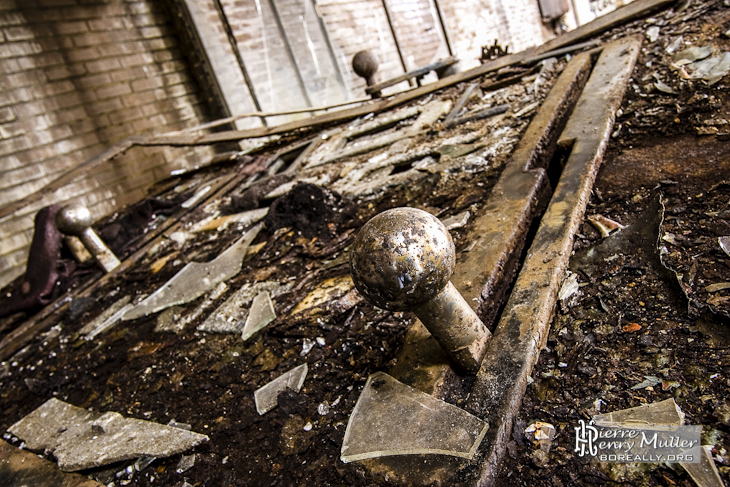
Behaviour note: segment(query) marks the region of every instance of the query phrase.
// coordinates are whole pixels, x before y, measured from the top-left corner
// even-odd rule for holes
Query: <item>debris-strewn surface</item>
[[[413,315],[380,311],[359,298],[349,277],[349,247],[358,229],[377,212],[399,206],[414,206],[452,223],[457,253],[469,249],[472,227],[511,152],[566,61],[560,57],[532,67],[516,65],[481,80],[456,112],[451,112],[468,87],[466,83],[447,88],[381,115],[364,117],[325,131],[281,138],[250,157],[239,158],[228,166],[178,177],[158,187],[154,197],[167,203],[139,210],[144,218],[124,220],[123,213],[99,225],[99,230],[125,257],[144,246],[143,237],[171,220],[180,221],[129,268],[107,282],[92,296],[72,299],[66,311],[51,315],[49,328],[0,367],[0,431],[6,429],[52,397],[95,411],[114,411],[131,418],[187,425],[211,439],[190,451],[161,459],[143,458],[87,472],[106,485],[382,485],[355,462],[345,464],[339,459],[347,421],[370,374],[391,368]],[[606,238],[586,219],[574,249],[583,252],[616,238],[591,265],[574,260],[558,314],[527,391],[498,485],[693,485],[686,472],[666,466],[585,465],[575,461],[573,429],[578,419],[674,397],[690,424],[703,424],[705,441],[728,482],[730,334],[722,311],[728,291],[711,286],[730,281],[730,268],[717,239],[726,235],[723,174],[730,174],[725,120],[730,118],[726,76],[717,78],[730,47],[727,37],[729,12],[720,1],[682,2],[672,10],[609,32],[604,39],[646,32],[646,43],[628,91],[588,213],[606,229]],[[226,216],[269,208],[276,209],[242,256],[240,270],[193,298],[163,310],[109,326],[90,337],[79,332],[116,303],[140,303],[191,262],[206,263],[217,258],[255,224],[253,219]],[[288,388],[276,396],[277,407],[260,416],[256,408],[254,391],[304,363],[309,370],[299,392]],[[510,105],[507,112],[448,126],[445,119],[464,120],[499,105]],[[238,181],[237,187],[206,201],[220,181]],[[94,272],[81,265],[63,289],[83,281]],[[15,315],[0,323],[4,336],[23,319]],[[241,337],[248,319],[263,326],[245,340]],[[305,136],[320,144],[313,154],[302,147]],[[689,303],[675,274],[691,285]],[[491,89],[495,81],[513,79],[506,87]],[[256,297],[267,306],[249,313]],[[692,47],[705,49],[699,53],[674,56]],[[137,226],[134,236],[123,235],[128,226]],[[559,161],[550,166],[551,178],[558,171]],[[717,63],[696,65],[709,58]]]
[[[364,486],[378,482],[356,462],[345,464],[339,458],[348,419],[369,376],[392,366],[406,330],[414,321],[412,314],[387,312],[367,304],[355,290],[349,275],[349,248],[358,229],[376,213],[398,206],[416,206],[450,222],[457,251],[468,247],[472,219],[482,212],[491,189],[529,121],[567,61],[563,58],[546,60],[534,66],[517,66],[478,81],[447,127],[444,122],[469,84],[454,85],[382,115],[370,116],[303,137],[314,137],[320,150],[312,155],[300,137],[281,138],[250,157],[240,158],[226,166],[178,177],[158,186],[154,200],[171,204],[129,209],[145,218],[132,218],[123,212],[96,226],[124,258],[144,247],[146,236],[161,226],[176,221],[133,265],[111,278],[91,297],[72,298],[66,311],[50,316],[51,326],[0,367],[0,428],[2,432],[51,397],[94,411],[114,411],[127,417],[162,423],[185,423],[211,440],[188,451],[166,458],[142,458],[84,471],[104,484],[127,485],[341,485]],[[191,262],[203,270],[259,222],[265,225],[235,261],[217,273],[197,272],[171,291],[170,307],[152,306],[133,313],[124,308],[142,303]],[[274,397],[276,406],[260,416],[255,403],[255,391],[290,370],[305,365],[308,371],[300,389],[288,387]],[[224,193],[211,198],[221,183],[241,181]],[[133,239],[125,243],[125,228],[136,225]],[[16,318],[0,329],[7,333],[21,320]],[[510,80],[490,89],[494,80]],[[483,111],[502,105],[494,114]]]
[[[702,424],[702,442],[708,447],[726,485],[730,484],[730,406],[730,321],[726,318],[728,290],[721,284],[730,281],[730,258],[721,248],[717,238],[727,235],[729,194],[724,180],[730,178],[730,154],[723,135],[730,108],[727,92],[730,76],[718,80],[686,79],[672,65],[676,51],[709,45],[714,56],[730,50],[727,35],[730,12],[721,2],[679,3],[680,12],[669,11],[617,30],[621,32],[647,32],[647,38],[604,161],[586,215],[604,217],[627,227],[603,236],[587,217],[575,242],[571,270],[577,278],[578,290],[561,302],[522,405],[497,485],[567,486],[571,485],[694,486],[691,476],[677,464],[587,464],[576,459],[574,427],[596,415],[674,398],[686,417],[686,424]],[[525,428],[537,421],[553,424],[558,431],[549,452],[525,436]]]

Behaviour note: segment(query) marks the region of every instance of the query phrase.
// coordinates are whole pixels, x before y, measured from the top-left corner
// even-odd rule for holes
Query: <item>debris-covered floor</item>
[[[448,223],[458,248],[465,246],[469,217],[479,212],[506,159],[564,61],[551,60],[534,68],[516,68],[499,74],[499,78],[514,78],[506,87],[489,90],[490,79],[476,80],[488,86],[483,92],[476,85],[456,115],[463,117],[497,106],[504,108],[468,123],[443,124],[467,84],[458,85],[379,117],[365,117],[344,127],[349,136],[328,145],[340,128],[315,136],[325,141],[310,156],[299,141],[275,146],[222,167],[163,183],[154,198],[99,225],[99,232],[122,258],[137,250],[139,243],[130,243],[129,228],[153,228],[217,183],[244,174],[240,184],[192,210],[134,265],[90,296],[73,298],[52,327],[2,365],[2,430],[54,396],[75,406],[166,424],[173,420],[209,437],[209,441],[184,454],[142,463],[142,471],[134,470],[134,460],[89,471],[94,478],[107,485],[172,485],[185,481],[193,485],[368,485],[372,482],[356,463],[345,465],[339,459],[347,420],[369,375],[392,363],[412,316],[375,309],[357,294],[350,279],[348,248],[361,224],[385,208],[413,206],[429,210]],[[245,252],[242,268],[219,283],[201,284],[206,276],[218,273],[195,266],[171,294],[182,297],[169,307],[155,301],[123,320],[113,319],[155,291],[190,262],[212,262],[249,231],[254,240],[235,252]],[[274,378],[304,363],[309,369],[300,391],[288,390],[279,396],[278,407],[259,416],[253,393]],[[272,300],[276,316],[265,329],[244,340],[247,310],[262,291]],[[65,286],[97,271],[89,262],[65,277]],[[4,321],[10,330],[24,315],[15,314]],[[303,166],[291,174],[282,170],[292,163]]]
[[[72,297],[35,339],[0,365],[0,428],[2,432],[52,397],[95,412],[113,411],[127,417],[186,427],[209,438],[200,445],[165,458],[133,459],[81,471],[108,485],[385,485],[356,462],[342,463],[340,453],[348,419],[370,374],[392,368],[414,315],[377,309],[359,297],[349,276],[349,248],[358,229],[376,213],[398,206],[415,206],[438,216],[450,228],[458,252],[471,249],[474,219],[483,213],[491,190],[522,134],[569,59],[565,56],[528,66],[514,66],[433,93],[389,112],[281,139],[255,153],[159,184],[150,199],[99,224],[97,230],[123,260],[134,254],[142,257],[87,296]],[[730,113],[722,70],[730,49],[730,10],[721,2],[704,2],[623,26],[605,35],[605,40],[638,32],[646,37],[586,214],[597,226],[586,220],[578,234],[567,287],[517,418],[497,483],[501,485],[694,485],[681,468],[641,464],[582,465],[573,459],[573,430],[579,418],[674,397],[691,424],[703,424],[703,442],[710,445],[727,484],[730,443],[729,370],[730,257],[717,239],[730,234],[730,151],[727,147]],[[308,370],[301,385],[279,394],[277,406],[260,416],[253,393],[274,379],[306,363]],[[65,249],[59,270],[63,289],[77,289],[100,275],[92,263],[75,265]],[[559,433],[549,448],[535,448],[523,431],[536,420],[553,424]],[[30,316],[22,311],[0,320],[0,333],[9,334]],[[152,294],[190,263],[185,278],[165,296]],[[162,237],[145,246],[145,235],[180,218]],[[232,264],[223,252],[233,246],[240,259]],[[17,446],[22,440],[5,433],[4,439]]]
[[[674,398],[686,416],[686,424],[701,424],[703,444],[713,445],[713,455],[726,486],[730,479],[730,407],[727,400],[730,389],[730,328],[727,284],[730,280],[730,257],[717,240],[730,232],[730,149],[727,144],[728,117],[727,78],[713,84],[684,78],[687,71],[672,66],[677,52],[687,48],[712,48],[714,53],[729,49],[730,10],[720,7],[701,21],[673,21],[672,17],[660,15],[625,29],[646,32],[648,37],[628,91],[583,224],[575,243],[570,268],[576,286],[573,295],[567,288],[551,327],[547,348],[541,354],[518,417],[497,485],[696,485],[677,464],[583,464],[575,461],[575,426],[600,412],[613,411]],[[537,420],[553,424],[558,434],[549,448],[531,444],[524,431]],[[686,16],[708,15],[701,10]]]

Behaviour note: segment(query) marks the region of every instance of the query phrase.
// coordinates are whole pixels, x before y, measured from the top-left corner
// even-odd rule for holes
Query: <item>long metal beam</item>
[[[297,81],[307,106],[311,107],[312,103],[302,75],[298,65],[289,39],[286,33],[274,0],[268,0],[271,9],[280,35],[284,43],[288,58],[294,69]]]
[[[454,56],[452,45],[449,32],[444,20],[443,12],[440,5],[439,0],[432,0],[434,4],[437,14],[438,18],[445,41],[449,56]]]
[[[255,89],[246,67],[231,27],[220,0],[214,0],[215,7],[225,31],[231,47],[234,53],[241,72],[243,76],[253,102],[257,111],[263,111],[255,91]],[[267,123],[264,117],[259,117],[263,125],[267,127]]]
[[[570,259],[574,237],[581,224],[592,188],[613,128],[614,121],[641,48],[642,38],[638,36],[617,40],[605,46],[575,108],[558,141],[559,146],[570,153],[548,207],[544,215],[493,336],[466,405],[468,411],[490,422],[490,428],[474,461],[481,469],[475,484],[482,487],[490,486],[496,477],[511,434],[513,420],[519,409],[529,377],[541,351],[545,346],[558,295]]]
[[[397,34],[394,26],[392,20],[392,16],[388,5],[387,0],[381,0],[389,27],[394,40],[394,43],[404,72],[408,71]],[[414,87],[413,82],[409,79],[409,84]]]

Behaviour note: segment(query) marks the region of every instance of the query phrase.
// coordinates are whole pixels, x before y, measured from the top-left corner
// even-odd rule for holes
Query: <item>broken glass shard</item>
[[[471,215],[468,210],[456,215],[455,215],[446,219],[442,222],[446,227],[449,230],[457,229],[466,226]]]
[[[314,346],[316,342],[307,338],[303,339],[302,347],[302,351],[300,352],[300,356],[304,356],[308,354],[312,349]]]
[[[598,415],[593,418],[596,425],[608,427],[643,427],[661,425],[680,425],[684,424],[685,416],[672,397],[666,400],[650,404]]]
[[[246,250],[264,224],[259,223],[215,259],[209,262],[203,263],[192,262],[185,265],[181,270],[159,289],[122,316],[122,320],[130,320],[154,313],[175,305],[186,303],[197,298],[220,283],[234,276],[240,272]]]
[[[268,292],[264,291],[256,295],[253,301],[247,318],[242,331],[242,339],[245,341],[276,319],[276,316],[273,303]]]
[[[187,325],[198,320],[229,287],[222,281],[209,295],[190,312],[183,316],[184,307],[174,306],[163,311],[158,317],[155,332],[170,332],[179,333],[185,329]]]
[[[138,472],[140,472],[157,460],[155,457],[141,457],[136,461],[134,465],[134,469]]]
[[[712,47],[710,46],[698,47],[694,46],[687,49],[681,51],[674,55],[674,62],[679,65],[693,62],[704,59],[708,57],[712,54]]]
[[[303,384],[308,372],[308,364],[302,364],[287,372],[270,382],[255,391],[254,396],[257,411],[259,415],[263,415],[278,405],[278,397],[280,393],[288,389],[299,392]]]
[[[661,383],[662,381],[661,379],[655,376],[644,376],[645,380],[631,388],[633,390],[643,389],[648,387],[652,387],[656,385]]]
[[[385,373],[379,372],[370,376],[349,420],[341,452],[341,460],[346,463],[358,460],[394,455],[439,454],[472,459],[488,428],[487,423],[461,409],[401,383]]]
[[[721,236],[723,237],[718,237],[718,243],[720,247],[725,253],[727,255],[730,257],[730,236]]]
[[[706,445],[701,447],[700,452],[700,461],[696,463],[680,463],[695,482],[698,487],[724,487],[724,483],[716,466],[711,453],[712,445]]]
[[[180,459],[176,467],[176,473],[180,474],[185,472],[191,469],[195,464],[196,457],[195,453],[190,455],[183,455]]]
[[[123,315],[134,306],[130,303],[131,298],[127,296],[117,301],[104,311],[97,317],[85,325],[78,333],[85,335],[85,340],[91,340],[101,333],[116,325],[121,319]]]
[[[249,284],[245,284],[222,304],[215,312],[210,314],[203,324],[198,327],[199,331],[218,333],[241,333],[249,313],[249,308],[254,298],[260,293],[265,291],[269,293],[270,297],[274,298],[289,291],[294,283],[287,283],[283,284],[273,281],[266,281],[264,282]]]
[[[730,70],[730,52],[725,52],[720,55],[694,62],[687,66],[687,71],[693,79],[703,79],[707,81],[709,85],[712,85],[724,77]]]
[[[167,424],[168,426],[189,431],[193,430],[192,429],[192,425],[191,425],[187,423],[182,423],[178,422],[173,419],[171,419]]]
[[[68,471],[83,470],[141,457],[166,457],[183,452],[208,440],[208,436],[148,421],[126,418],[115,412],[92,412],[52,398],[25,417],[10,427],[8,431],[24,441],[28,449],[36,451],[49,451],[54,455],[61,470]]]

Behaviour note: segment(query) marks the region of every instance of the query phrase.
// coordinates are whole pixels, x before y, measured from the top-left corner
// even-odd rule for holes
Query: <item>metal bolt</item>
[[[379,66],[378,61],[374,54],[367,50],[363,50],[356,53],[353,58],[352,65],[354,72],[365,79],[368,86],[372,86],[376,83],[375,78],[375,74]]]
[[[352,247],[350,260],[352,277],[358,291],[376,306],[393,311],[413,311],[459,367],[468,372],[474,373],[478,370],[491,334],[450,281],[455,265],[455,247],[448,231],[439,219],[424,211],[412,208],[395,208],[379,214],[366,223],[358,234]]]
[[[106,272],[110,272],[121,264],[119,260],[94,231],[91,227],[92,220],[90,212],[86,207],[78,205],[68,205],[61,209],[56,216],[56,225],[59,231],[66,234],[77,236],[97,262]]]

